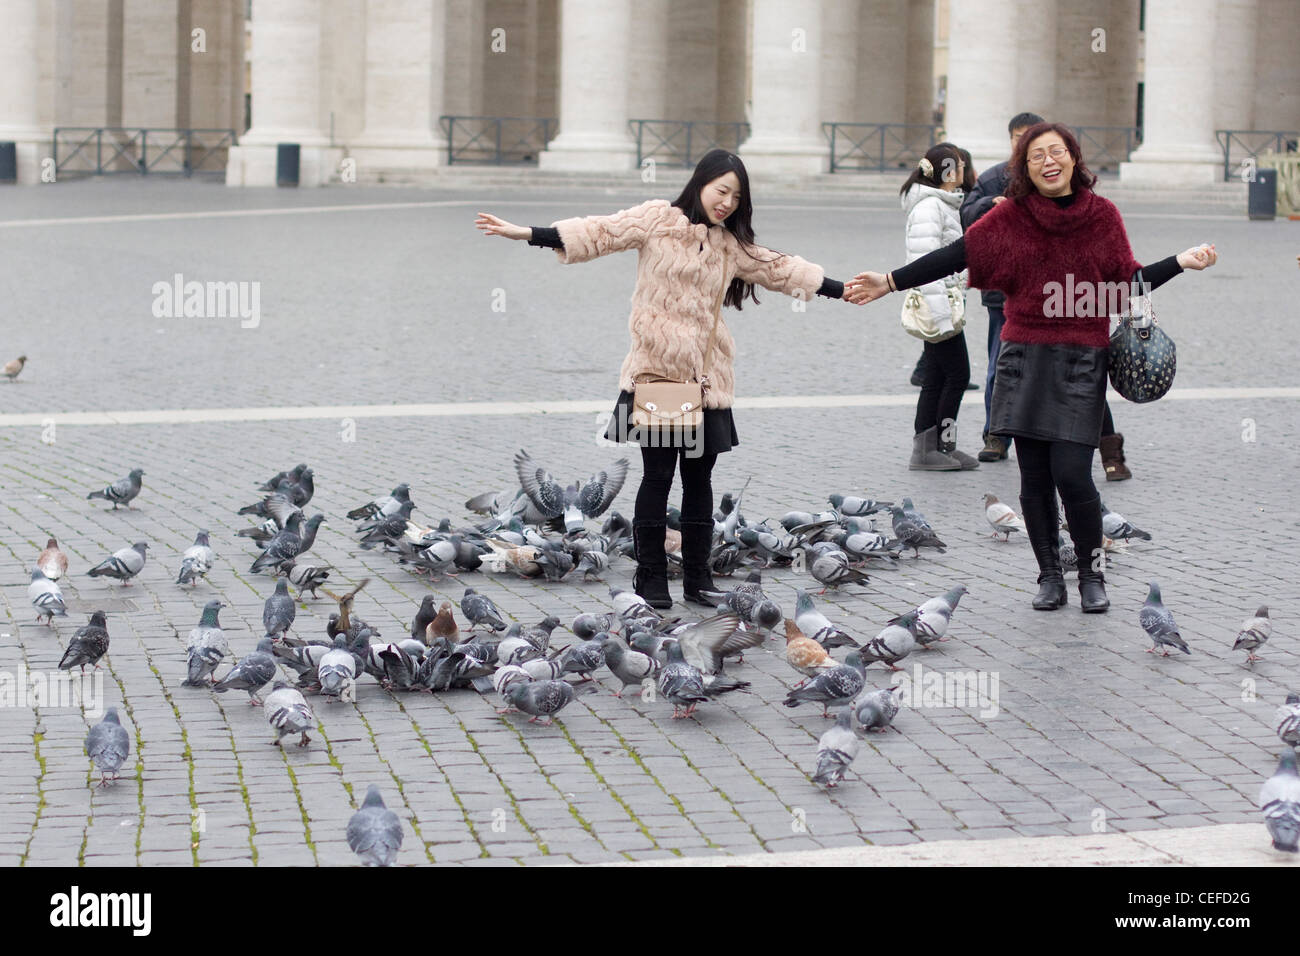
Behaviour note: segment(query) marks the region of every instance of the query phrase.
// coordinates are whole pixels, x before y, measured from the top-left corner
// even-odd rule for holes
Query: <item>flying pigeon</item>
[[[805,702],[823,703],[823,717],[830,717],[828,707],[832,704],[846,704],[861,692],[865,684],[865,675],[863,661],[855,650],[848,654],[844,664],[820,673],[802,688],[791,690],[783,702],[785,706],[794,708]]]
[[[1233,650],[1246,650],[1248,655],[1245,662],[1249,663],[1261,659],[1253,653],[1268,640],[1271,634],[1271,623],[1267,606],[1260,606],[1253,617],[1246,620],[1240,630],[1233,646]]]
[[[259,640],[255,650],[239,660],[223,679],[213,684],[213,690],[220,693],[230,690],[247,690],[250,699],[249,703],[253,706],[261,706],[262,702],[257,697],[258,692],[275,679],[277,674],[273,649],[274,643],[272,638],[268,635]]]
[[[121,505],[126,505],[130,508],[130,504],[139,494],[142,487],[141,479],[145,473],[140,469],[133,469],[127,477],[114,482],[100,491],[91,492],[87,496],[87,500],[99,498],[112,502],[114,511]]]
[[[994,531],[993,538],[1000,534],[1004,535],[1004,541],[1008,540],[1012,531],[1026,532],[1026,528],[1023,521],[1011,507],[1000,501],[997,497],[990,493],[986,493],[983,498],[986,510],[985,515],[987,521]]]
[[[188,671],[183,686],[205,686],[216,681],[212,676],[216,668],[229,652],[229,646],[218,619],[220,609],[225,606],[220,600],[212,599],[205,604],[199,623],[189,634],[187,643]]]
[[[1274,849],[1295,854],[1300,848],[1300,777],[1297,773],[1297,763],[1295,751],[1289,748],[1282,752],[1277,769],[1262,787],[1259,802]]]
[[[87,572],[90,577],[105,576],[120,580],[124,586],[130,586],[130,579],[138,575],[145,565],[148,544],[144,542],[137,542],[130,547],[119,550]]]
[[[116,707],[109,707],[102,720],[91,728],[85,740],[85,751],[101,774],[100,787],[106,786],[110,781],[118,779],[120,768],[130,753],[130,742],[128,733],[121,725]]]
[[[302,734],[298,746],[304,747],[311,741],[307,733],[315,725],[315,719],[311,709],[301,693],[280,679],[272,685],[272,692],[265,698],[264,705],[265,715],[271,727],[276,733],[275,746],[282,746],[281,742],[284,736],[295,733]]]
[[[1142,627],[1153,640],[1153,646],[1146,652],[1153,653],[1159,645],[1166,645],[1162,656],[1168,656],[1170,647],[1176,648],[1190,655],[1190,650],[1179,632],[1171,612],[1162,605],[1159,585],[1155,582],[1150,582],[1148,595],[1139,615],[1139,621]]]
[[[37,558],[36,565],[49,580],[56,581],[68,573],[68,559],[59,547],[55,538],[49,537],[46,546]]]
[[[186,584],[197,585],[199,579],[204,578],[215,562],[215,555],[210,545],[208,530],[200,530],[197,534],[193,545],[183,553],[181,566],[177,580],[177,584]]]
[[[592,475],[585,484],[561,488],[549,472],[537,465],[522,449],[514,458],[516,473],[524,492],[535,507],[548,519],[562,518],[566,533],[583,529],[583,518],[595,518],[604,513],[621,490],[626,478],[629,462],[621,458],[611,466]]]
[[[828,729],[819,739],[816,770],[811,779],[816,783],[822,784],[829,788],[836,786],[857,755],[860,747],[860,742],[852,727],[853,713],[852,708],[847,708],[838,715],[835,725]]]
[[[107,651],[109,646],[109,637],[106,627],[106,613],[98,610],[91,615],[88,623],[77,630],[70,642],[58,666],[59,670],[68,670],[79,665],[83,674],[87,663],[97,667],[99,661]]]
[[[387,809],[377,785],[371,784],[361,807],[350,819],[346,831],[347,844],[366,866],[393,866],[403,839],[403,830],[396,814]]]
[[[38,566],[32,571],[28,592],[29,600],[37,612],[37,622],[40,623],[43,616],[47,625],[51,625],[55,616],[66,617],[66,607],[61,591],[57,583],[46,576]]]

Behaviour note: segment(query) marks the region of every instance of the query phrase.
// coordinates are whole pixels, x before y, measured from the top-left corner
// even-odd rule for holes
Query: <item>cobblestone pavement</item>
[[[185,636],[214,595],[236,657],[253,649],[271,579],[246,574],[254,551],[235,535],[258,481],[301,460],[317,469],[316,506],[330,516],[314,551],[340,582],[372,578],[356,609],[389,636],[401,636],[425,592],[456,600],[472,584],[524,622],[609,606],[606,585],[540,584],[480,572],[432,585],[357,545],[344,511],[407,480],[423,519],[466,521],[465,498],[511,484],[510,456],[521,446],[566,479],[581,478],[623,453],[597,445],[595,415],[401,417],[358,421],[353,442],[339,420],[0,428],[0,674],[49,673],[90,609],[110,612],[103,702],[121,707],[133,754],[117,784],[99,790],[81,746],[90,720],[77,708],[14,706],[0,708],[0,862],[38,864],[350,864],[343,829],[369,783],[378,783],[407,832],[399,863],[564,863],[1165,828],[1257,821],[1254,799],[1277,759],[1271,712],[1296,682],[1297,507],[1292,496],[1300,445],[1293,398],[1227,396],[1115,408],[1136,479],[1101,487],[1106,503],[1155,535],[1114,558],[1109,615],[1030,611],[1034,563],[1026,542],[990,540],[980,498],[987,490],[1014,504],[1019,486],[1013,461],[962,474],[908,473],[909,406],[738,410],[742,446],[718,462],[715,493],[751,482],[743,509],[751,520],[820,505],[831,491],[914,498],[951,547],[875,575],[867,588],[824,595],[824,611],[863,638],[892,616],[960,581],[969,587],[946,643],[905,661],[908,679],[970,671],[997,680],[995,702],[917,700],[897,718],[900,733],[870,736],[844,784],[828,794],[807,780],[825,722],[816,709],[780,706],[794,676],[773,640],[732,670],[753,684],[677,722],[664,702],[614,698],[607,671],[548,728],[494,713],[494,695],[390,693],[363,678],[355,705],[312,700],[320,726],[310,748],[273,749],[264,716],[238,695],[183,688]],[[10,308],[0,327],[0,351],[32,356],[18,383],[0,382],[0,412],[612,397],[633,267],[631,256],[561,272],[547,253],[473,235],[470,205],[387,211],[0,227]],[[1157,310],[1179,343],[1180,387],[1290,386],[1296,348],[1275,332],[1276,303],[1295,300],[1294,234],[1281,225],[1183,218],[1188,210],[1151,210],[1129,218],[1137,257],[1151,260],[1211,238],[1224,253],[1216,271],[1180,277],[1157,295]],[[799,316],[774,293],[736,319],[741,396],[900,393],[914,350],[889,303],[861,310],[823,301]],[[153,192],[136,184],[73,184],[43,205],[21,190],[5,217],[86,216],[302,202],[396,202],[425,197],[398,191],[239,194],[173,183]],[[781,210],[760,219],[760,239],[829,264],[833,275],[899,261],[901,221],[893,210]],[[263,323],[153,318],[149,287],[178,271],[188,278],[263,282]],[[51,533],[71,556],[70,617],[53,629],[34,624],[25,591],[30,562]],[[1148,655],[1136,614],[1154,578],[1194,652],[1166,659]],[[130,588],[85,577],[88,566],[136,539],[151,542],[150,563]],[[199,527],[211,528],[220,563],[193,591],[174,584],[180,555]],[[1239,623],[1262,602],[1274,609],[1275,636],[1251,669],[1230,648]],[[620,207],[590,194],[544,205],[488,207],[524,223]],[[147,472],[137,509],[114,512],[84,496],[136,466]],[[789,569],[767,573],[766,587],[788,612],[808,578]],[[302,602],[295,630],[321,633],[332,601]],[[969,395],[962,443],[977,445],[980,395]],[[629,514],[639,466],[614,507]],[[487,306],[494,287],[508,288],[506,314]],[[632,567],[620,561],[607,583],[627,587]],[[889,685],[879,664],[867,672],[873,687]]]

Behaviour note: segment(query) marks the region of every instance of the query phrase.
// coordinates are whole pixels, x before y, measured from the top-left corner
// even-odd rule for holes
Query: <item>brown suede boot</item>
[[[1100,455],[1107,481],[1117,481],[1129,479],[1133,476],[1126,466],[1123,451],[1123,436],[1119,433],[1101,437],[1100,444]]]

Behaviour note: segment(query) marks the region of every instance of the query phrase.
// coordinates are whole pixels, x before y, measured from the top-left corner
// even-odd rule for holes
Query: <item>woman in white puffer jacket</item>
[[[947,471],[978,469],[978,460],[955,449],[956,420],[970,376],[970,363],[964,333],[959,331],[940,341],[924,341],[924,378],[915,416],[913,453],[909,465],[910,470]],[[908,263],[957,240],[963,234],[959,212],[964,194],[961,187],[965,178],[965,164],[957,147],[947,142],[932,146],[900,190],[906,216],[906,250]],[[965,271],[918,288],[939,327],[951,329],[953,323],[951,294],[964,303],[967,278]]]

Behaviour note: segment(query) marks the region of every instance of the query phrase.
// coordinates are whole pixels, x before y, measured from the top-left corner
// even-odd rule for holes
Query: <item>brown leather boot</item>
[[[1119,481],[1131,478],[1132,474],[1125,464],[1125,457],[1123,453],[1123,436],[1119,432],[1111,435],[1102,436],[1100,442],[1100,455],[1107,481]]]

